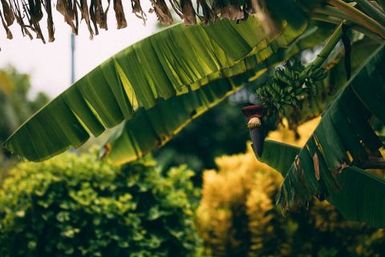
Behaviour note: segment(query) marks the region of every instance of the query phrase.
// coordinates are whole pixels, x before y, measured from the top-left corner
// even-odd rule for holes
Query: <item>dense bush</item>
[[[371,228],[363,224],[345,221],[335,208],[325,201],[321,202],[316,200],[310,203],[307,209],[300,210],[282,215],[281,211],[275,206],[275,198],[282,180],[281,175],[255,159],[254,155],[250,149],[246,154],[222,157],[217,159],[218,171],[212,170],[204,172],[202,199],[197,212],[198,225],[200,233],[204,241],[205,251],[205,257],[250,257],[265,256],[278,257],[282,256],[315,257],[352,257],[356,256],[375,257],[385,256],[385,230]],[[294,137],[284,132],[280,137]]]
[[[80,157],[73,154],[66,154],[42,163],[21,163],[11,170],[0,190],[0,257],[21,256],[38,257],[51,256],[102,256],[115,257],[193,256],[198,243],[193,222],[193,207],[189,198],[195,192],[190,179],[192,172],[183,167],[171,169],[165,177],[153,166],[147,163],[136,163],[121,169],[100,161],[93,154],[87,154]]]

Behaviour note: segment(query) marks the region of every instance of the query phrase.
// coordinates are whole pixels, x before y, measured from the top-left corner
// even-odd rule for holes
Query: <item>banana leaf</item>
[[[153,149],[158,148],[166,143],[171,139],[193,120],[224,100],[228,96],[232,94],[244,86],[256,85],[260,82],[255,79],[265,72],[266,68],[280,60],[282,59],[279,54],[273,56],[259,65],[255,65],[255,69],[233,77],[220,79],[216,80],[201,88],[188,94],[179,95],[160,102],[155,106],[147,110],[142,108],[136,112],[132,118],[123,122],[115,131],[103,148],[103,156],[117,165],[121,165],[137,159],[151,152]]]
[[[213,81],[195,94],[184,95],[171,98],[161,103],[146,111],[137,112],[133,118],[126,121],[118,127],[103,149],[103,155],[116,164],[123,164],[134,160],[148,153],[152,150],[165,144],[191,121],[219,103],[242,86],[247,86],[251,84],[255,87],[262,85],[259,81],[255,79],[273,65],[300,52],[304,49],[311,48],[327,39],[333,31],[330,26],[324,26],[324,24],[311,24],[301,37],[291,43],[289,48],[282,51],[277,51],[271,55],[266,55],[267,59],[262,62],[251,56],[248,61],[255,69],[237,76]],[[197,105],[185,105],[185,101],[191,102],[191,98]],[[174,110],[178,110],[177,115]],[[246,81],[254,80],[250,82]]]
[[[274,169],[278,171],[285,177],[287,172],[290,168],[296,157],[299,153],[302,148],[295,146],[271,140],[266,140],[264,143],[264,149],[262,155],[259,159],[266,163]]]
[[[268,58],[272,56],[282,56],[285,48],[307,29],[306,23],[299,30],[287,25],[280,34],[273,38],[266,34],[257,19],[250,17],[247,21],[238,23],[226,20],[220,21],[210,26],[197,25],[193,26],[176,25],[151,36],[131,46],[112,57],[97,67],[44,107],[17,130],[4,144],[8,150],[32,161],[40,161],[62,152],[72,146],[77,147],[85,143],[91,135],[98,136],[108,128],[116,127],[124,120],[129,120],[135,117],[135,113],[143,109],[148,110],[168,99],[186,94],[190,94],[214,81],[229,78],[254,71],[253,76],[243,76],[244,81],[237,81],[239,85],[251,79],[256,79],[260,73],[258,66],[264,67],[269,66]]]
[[[256,75],[253,71],[237,76],[213,81],[208,85],[190,93],[172,97],[170,99],[159,101],[157,105],[147,110],[142,108],[135,113],[133,117],[120,125],[104,147],[104,155],[115,164],[120,165],[137,159],[143,156],[166,143],[194,119],[222,101],[229,95],[241,88],[250,77]],[[242,83],[235,83],[238,81]]]
[[[285,177],[278,200],[279,205],[286,209],[307,203],[313,196],[330,201],[347,219],[364,222],[376,227],[385,227],[385,212],[382,207],[385,203],[385,182],[384,178],[372,172],[372,168],[384,168],[385,161],[380,151],[384,144],[371,126],[371,121],[375,118],[385,123],[385,74],[382,69],[385,65],[385,47],[381,46],[364,61],[353,77],[347,82],[338,96],[323,115],[320,123],[313,134],[302,149],[280,143],[267,143],[261,160],[278,169]],[[272,158],[273,153],[280,158]]]

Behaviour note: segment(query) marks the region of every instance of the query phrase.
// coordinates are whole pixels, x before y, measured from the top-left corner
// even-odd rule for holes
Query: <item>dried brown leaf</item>
[[[117,28],[119,29],[127,27],[127,23],[125,17],[124,9],[121,0],[114,0],[114,7],[115,15],[117,22]]]
[[[40,0],[28,0],[28,5],[24,3],[23,4],[24,13],[27,18],[30,25],[30,28],[37,34],[36,38],[41,39],[43,43],[46,43],[44,36],[40,27],[40,22],[43,17],[42,6],[42,4]]]
[[[23,17],[24,19],[24,14],[23,16],[20,8],[20,4],[19,1],[15,0],[13,0],[13,5],[12,7],[14,12],[15,18],[21,29],[22,33],[23,36],[27,36],[32,40],[33,38],[31,34],[28,29],[28,27],[24,22]]]
[[[7,26],[11,26],[13,23],[15,19],[15,17],[13,11],[10,6],[7,0],[1,0],[1,4],[2,4],[4,18]]]
[[[91,26],[90,14],[89,12],[87,0],[80,0],[80,7],[81,15],[81,19],[84,19],[87,25],[89,33],[90,33],[90,39],[93,39],[94,33],[94,32]]]
[[[7,38],[8,39],[13,39],[13,36],[7,25],[1,12],[0,13],[1,21],[4,28],[6,32]]]
[[[99,28],[107,30],[108,29],[107,24],[107,18],[106,14],[103,9],[103,5],[101,0],[93,0],[95,1],[91,1],[91,10],[93,7],[94,11],[94,18],[96,22],[97,25],[99,25]],[[91,16],[92,18],[92,15]]]
[[[183,16],[183,17],[185,24],[191,25],[192,24],[196,24],[196,14],[192,4],[191,0],[181,0],[181,5]]]
[[[43,15],[42,8],[40,0],[28,0],[28,5],[24,5],[26,10],[30,16],[32,23],[37,23],[42,19]]]
[[[142,19],[145,24],[146,19],[146,15],[143,10],[140,3],[140,0],[131,0],[131,3],[132,11],[138,18]]]
[[[45,4],[44,5],[47,15],[47,23],[48,35],[49,39],[48,40],[49,42],[53,42],[55,39],[54,35],[55,31],[52,15],[52,9],[51,0],[45,0]]]
[[[169,25],[173,23],[173,19],[171,14],[164,0],[158,0],[154,1],[154,0],[152,1],[152,5],[160,23],[167,25]]]
[[[56,8],[64,17],[65,22],[72,28],[72,32],[76,34],[77,34],[78,29],[74,22],[77,17],[76,13],[76,5],[71,1],[73,0],[58,0],[57,3]]]

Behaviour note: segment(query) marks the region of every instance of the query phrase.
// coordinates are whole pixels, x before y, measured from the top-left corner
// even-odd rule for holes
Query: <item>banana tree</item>
[[[384,139],[374,131],[372,122],[374,117],[385,123],[385,77],[383,70],[385,63],[385,48],[381,44],[358,69],[352,78],[345,85],[334,101],[322,116],[321,122],[304,147],[300,148],[282,143],[271,141],[265,142],[265,150],[259,158],[281,172],[285,179],[277,202],[284,208],[291,208],[308,202],[311,197],[315,196],[322,200],[326,199],[336,206],[347,219],[362,221],[377,227],[385,227],[384,211],[381,207],[384,203],[385,181],[382,173],[375,169],[385,169],[385,161],[380,151],[384,144]]]
[[[358,118],[368,123],[368,118],[381,112],[381,100],[368,102],[376,106],[365,110],[367,103],[361,97],[380,97],[383,88],[379,86],[363,91],[362,86],[352,87],[349,83],[356,79],[357,74],[346,84],[337,70],[342,66],[331,64],[329,68],[324,66],[334,51],[341,37],[345,47],[345,58],[339,59],[348,75],[352,71],[371,71],[377,64],[370,65],[374,57],[381,64],[382,52],[376,51],[379,57],[362,55],[359,68],[349,61],[352,47],[349,35],[350,31],[360,32],[361,42],[369,42],[374,50],[385,40],[384,6],[383,1],[368,1],[316,0],[308,1],[278,0],[238,2],[211,2],[199,1],[197,9],[188,2],[172,2],[188,24],[197,16],[206,22],[216,21],[209,25],[200,24],[190,26],[178,25],[170,27],[118,53],[93,70],[33,116],[5,142],[5,148],[32,161],[44,160],[73,146],[78,147],[88,140],[91,135],[98,136],[109,128],[117,127],[114,136],[106,146],[103,156],[121,164],[137,159],[166,142],[192,120],[243,86],[257,82],[258,77],[269,69],[307,48],[322,45],[330,35],[329,40],[317,59],[304,70],[305,77],[319,68],[330,74],[325,82],[326,89],[336,86],[327,82],[335,81],[344,92],[354,91],[354,93],[340,93],[335,99],[336,89],[321,102],[333,102],[326,115],[336,102],[345,101],[353,94],[359,107],[344,106],[344,111],[354,118],[356,108],[363,116]],[[283,206],[289,206],[315,194],[321,197],[321,193],[338,207],[344,204],[343,212],[349,212],[354,206],[347,204],[347,198],[332,198],[339,187],[332,188],[323,180],[329,170],[325,164],[323,152],[312,145],[313,166],[301,164],[305,157],[301,157],[303,150],[274,143],[266,143],[263,151],[257,152],[258,157],[283,171],[286,178],[281,199]],[[365,158],[358,159],[350,153],[352,145],[342,145],[349,153],[345,159],[338,159],[341,168],[336,170],[366,168],[360,164],[371,160],[374,154],[380,164],[381,160],[378,150],[381,140],[368,132],[370,140],[361,137],[358,143],[373,151]],[[316,180],[320,185],[307,185],[308,181],[297,177],[298,173],[291,171],[299,163],[308,172],[315,171]],[[163,1],[152,1],[154,8],[160,20],[168,22],[169,18]],[[317,115],[326,108],[326,104],[307,110],[301,122],[313,115]],[[376,217],[374,222],[366,216],[347,215],[347,217],[368,222],[375,225],[384,226]],[[359,50],[367,49],[368,44],[355,45]],[[371,77],[379,78],[378,73],[368,73],[368,82]],[[88,1],[80,1],[74,8],[82,7]],[[105,26],[103,19],[98,22],[94,21],[101,27]],[[253,127],[258,127],[260,122],[254,119]],[[77,1],[57,1],[61,3],[77,3]],[[340,130],[348,129],[347,124],[342,124]],[[300,186],[307,186],[310,190],[302,190]],[[102,1],[91,1],[95,6]],[[71,24],[71,15],[65,20]],[[35,28],[36,22],[28,28]],[[133,7],[140,3],[136,0]],[[377,183],[375,188],[382,188]],[[381,79],[375,83],[381,84]],[[85,12],[83,18],[87,20]]]

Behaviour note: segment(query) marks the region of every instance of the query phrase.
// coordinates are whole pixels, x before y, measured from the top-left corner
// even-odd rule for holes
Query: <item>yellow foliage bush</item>
[[[287,213],[284,217],[275,204],[275,197],[282,182],[282,176],[278,173],[256,159],[250,147],[246,153],[229,156],[224,156],[216,159],[218,170],[208,170],[204,172],[203,181],[202,198],[197,213],[197,222],[199,231],[205,245],[205,257],[219,257],[294,256],[305,257],[320,256],[324,257],[339,256],[343,257],[352,256],[385,256],[385,230],[376,230],[361,224],[345,221],[332,205],[326,202],[315,200],[306,208],[293,213]],[[295,136],[288,131],[282,130],[278,133],[273,133],[270,137],[274,139],[303,145],[318,122],[317,119],[298,129],[302,136],[300,141],[294,141]]]
[[[251,154],[245,154],[221,157],[216,160],[220,173],[213,170],[204,171],[203,180],[204,182],[202,192],[203,197],[200,206],[197,211],[197,215],[199,220],[199,227],[202,228],[202,235],[205,241],[212,245],[208,248],[215,250],[214,256],[240,256],[241,252],[248,249],[242,249],[243,235],[249,231],[247,219],[248,212],[258,212],[257,207],[267,210],[273,206],[269,194],[273,192],[280,182],[280,175],[275,172],[271,172],[269,167],[256,161],[254,156]],[[262,187],[266,189],[265,194],[253,198],[249,195],[254,193],[254,188]],[[245,222],[240,226],[233,226],[233,222]],[[255,179],[257,175],[265,179]],[[259,226],[250,222],[250,226]],[[257,169],[260,173],[254,173]],[[269,219],[268,216],[261,218]],[[247,205],[252,205],[249,209]],[[244,230],[246,231],[238,231],[238,229]]]

